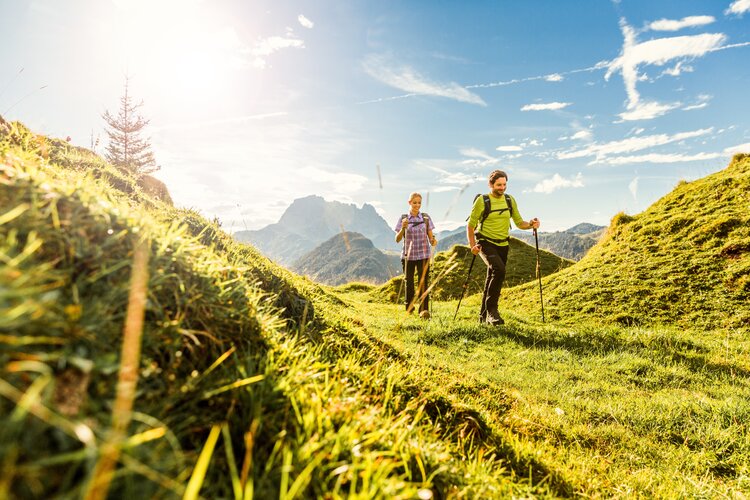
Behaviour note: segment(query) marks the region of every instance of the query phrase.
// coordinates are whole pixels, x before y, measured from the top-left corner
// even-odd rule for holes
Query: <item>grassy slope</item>
[[[213,428],[221,432],[200,491],[207,498],[237,496],[238,483],[245,470],[256,497],[377,497],[414,498],[430,489],[435,498],[506,498],[510,496],[739,496],[749,493],[750,341],[737,330],[675,330],[538,324],[534,315],[503,311],[508,326],[497,330],[475,324],[478,295],[465,298],[457,322],[451,322],[456,302],[435,302],[435,319],[427,323],[405,315],[399,306],[373,300],[374,288],[361,285],[328,290],[284,271],[194,214],[153,203],[91,155],[49,144],[21,129],[0,139],[0,287],[0,459],[3,463],[0,496],[76,496],[85,487],[111,418],[133,242],[145,234],[151,245],[149,292],[135,418],[128,433],[139,441],[128,444],[112,489],[121,496],[181,496]],[[89,174],[47,166],[44,156],[74,168],[85,160]]]
[[[133,251],[139,240],[150,247],[148,294],[133,419],[111,492],[120,497],[181,496],[192,479],[208,498],[253,494],[261,498],[343,496],[414,498],[421,488],[438,496],[542,493],[550,491],[547,484],[536,485],[507,471],[497,455],[478,455],[459,423],[471,420],[472,411],[457,410],[453,401],[422,387],[423,374],[398,353],[354,328],[340,313],[346,304],[326,290],[281,269],[192,212],[173,209],[143,195],[136,184],[89,153],[31,133],[18,124],[0,123],[0,347],[0,458],[3,468],[0,497],[80,496],[86,488],[102,446],[110,431],[119,362]],[[197,466],[199,453],[205,445],[210,462],[205,477]]]
[[[750,325],[750,225],[750,156],[737,155],[726,169],[692,182],[684,182],[642,213],[631,217],[621,213],[613,219],[607,236],[577,264],[543,281],[546,311],[551,319],[572,322],[579,321],[582,315],[596,320],[626,324],[675,324],[705,328],[729,327],[747,331]],[[538,293],[532,285],[515,289],[507,296],[514,307],[538,307]]]

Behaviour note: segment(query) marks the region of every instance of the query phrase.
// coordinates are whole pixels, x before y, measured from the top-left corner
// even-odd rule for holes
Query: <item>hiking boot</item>
[[[430,310],[424,310],[419,315],[421,319],[430,319],[431,315],[429,311]]]
[[[504,320],[500,316],[499,314],[487,314],[486,321],[485,321],[487,325],[494,326],[499,326],[504,324]]]

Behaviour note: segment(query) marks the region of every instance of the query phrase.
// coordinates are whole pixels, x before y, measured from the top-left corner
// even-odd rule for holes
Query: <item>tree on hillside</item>
[[[142,117],[137,111],[143,105],[143,101],[134,104],[129,93],[129,79],[126,77],[124,94],[120,99],[120,109],[116,118],[107,111],[102,115],[107,125],[106,131],[109,138],[109,143],[106,149],[105,158],[112,164],[139,177],[156,171],[160,168],[156,163],[151,147],[150,140],[141,136],[143,129],[150,121]]]

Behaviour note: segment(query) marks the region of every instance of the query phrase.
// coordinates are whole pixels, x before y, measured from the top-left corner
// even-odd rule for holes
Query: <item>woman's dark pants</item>
[[[428,277],[429,263],[429,259],[423,259],[421,260],[409,260],[405,262],[406,300],[406,311],[411,312],[416,305],[411,303],[415,300],[415,271],[416,271],[418,282],[418,293],[417,298],[422,296],[429,286]],[[419,305],[419,312],[429,310],[429,296],[425,296]]]

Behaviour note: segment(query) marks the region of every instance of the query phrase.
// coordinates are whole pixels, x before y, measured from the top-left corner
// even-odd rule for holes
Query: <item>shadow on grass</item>
[[[540,330],[528,324],[494,327],[483,326],[472,329],[457,328],[450,332],[449,338],[458,332],[481,343],[488,338],[504,337],[530,349],[561,349],[581,357],[598,356],[620,352],[635,353],[662,363],[669,360],[686,365],[692,372],[708,372],[715,375],[724,375],[746,377],[750,376],[750,370],[732,364],[710,361],[711,350],[705,346],[688,340],[674,338],[663,335],[642,339],[637,337],[625,338],[626,334],[621,329],[604,327],[600,330],[586,329],[575,331],[570,329],[563,331],[548,329]]]

